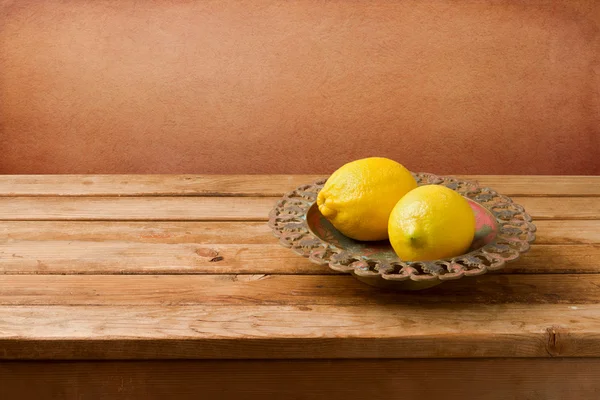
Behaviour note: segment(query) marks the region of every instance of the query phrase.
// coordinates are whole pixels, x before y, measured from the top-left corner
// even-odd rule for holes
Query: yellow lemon
[[[465,253],[471,245],[475,231],[475,217],[467,200],[458,193],[444,186],[436,185],[423,185],[406,194],[396,205],[390,215],[388,227],[390,243],[398,256],[405,261],[426,261],[457,256]]]
[[[397,162],[390,159],[378,157],[372,157],[354,161],[343,165],[331,175],[318,195],[317,204],[320,211],[341,233],[353,239],[365,241],[383,240],[388,237],[388,222],[391,211],[401,197],[417,186],[415,179],[407,169]]]

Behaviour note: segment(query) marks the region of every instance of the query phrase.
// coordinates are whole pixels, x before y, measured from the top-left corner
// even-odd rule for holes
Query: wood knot
[[[199,256],[210,259],[207,261],[212,262],[216,262],[221,261],[225,258],[221,256],[220,256],[218,251],[214,249],[208,248],[200,248],[195,250],[195,253]]]
[[[558,326],[553,326],[546,329],[547,337],[546,350],[548,354],[552,357],[560,356],[563,352],[563,339],[565,334],[564,329]]]

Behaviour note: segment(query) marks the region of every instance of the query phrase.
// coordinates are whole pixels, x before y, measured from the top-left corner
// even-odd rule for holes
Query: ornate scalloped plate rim
[[[503,195],[488,187],[482,187],[475,181],[462,180],[449,176],[440,176],[422,172],[413,174],[419,185],[430,184],[443,184],[482,206],[496,218],[498,229],[496,237],[489,243],[468,253],[455,257],[426,262],[387,262],[373,259],[354,253],[350,253],[322,239],[313,233],[308,224],[306,217],[326,179],[319,180],[311,184],[303,185],[285,194],[277,203],[269,215],[269,226],[282,245],[320,265],[328,264],[331,269],[341,272],[351,273],[363,281],[382,280],[388,283],[399,283],[409,280],[419,284],[423,288],[433,286],[444,281],[458,279],[464,276],[474,276],[503,268],[506,263],[516,260],[523,253],[528,251],[531,243],[535,240],[536,227],[523,207],[513,202],[511,198]]]

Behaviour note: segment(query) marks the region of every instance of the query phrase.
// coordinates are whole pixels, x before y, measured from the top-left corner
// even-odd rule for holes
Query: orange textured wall
[[[371,155],[389,156],[405,164],[410,169],[437,173],[600,174],[600,2],[567,0],[539,2],[511,1],[333,1],[299,0],[208,1],[0,0],[0,173],[327,173],[348,160]]]

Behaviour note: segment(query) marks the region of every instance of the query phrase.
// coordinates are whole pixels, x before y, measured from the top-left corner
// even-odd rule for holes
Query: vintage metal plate
[[[522,206],[515,203],[509,198],[489,188],[481,187],[474,181],[459,180],[452,177],[442,177],[427,173],[414,173],[418,185],[439,184],[451,188],[467,198],[476,218],[476,234],[468,253],[456,257],[425,262],[404,262],[397,257],[388,241],[374,242],[362,242],[351,239],[341,233],[321,215],[316,204],[317,194],[325,184],[325,180],[301,186],[285,195],[277,203],[269,215],[269,224],[281,244],[319,264],[326,265],[337,271],[352,273],[357,279],[374,286],[410,290],[425,289],[449,280],[453,280],[468,276],[474,276],[502,268],[506,262],[513,261],[529,249],[530,244],[535,240],[536,227]]]

